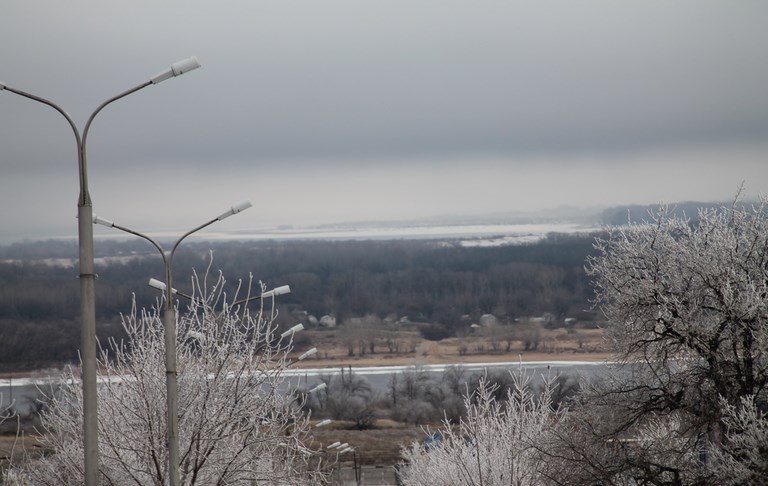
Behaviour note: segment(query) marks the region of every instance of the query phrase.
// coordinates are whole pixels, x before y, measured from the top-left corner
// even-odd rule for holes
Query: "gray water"
[[[291,377],[291,383],[295,386],[306,388],[310,388],[320,383],[320,376],[336,374],[353,372],[356,376],[366,379],[375,391],[386,391],[393,375],[408,371],[418,370],[428,373],[438,380],[447,369],[454,367],[460,367],[465,373],[466,377],[480,373],[496,373],[502,371],[516,372],[522,368],[527,373],[535,379],[545,376],[555,376],[559,374],[577,375],[589,378],[607,368],[608,364],[604,362],[580,361],[541,361],[537,362],[524,362],[480,363],[441,365],[417,365],[374,367],[357,367],[319,368],[296,370],[288,370],[287,375]]]
[[[559,374],[575,375],[589,378],[607,369],[608,363],[602,362],[578,361],[542,361],[538,362],[516,362],[439,365],[423,365],[368,367],[343,367],[343,373],[352,373],[367,380],[375,391],[383,392],[387,390],[393,374],[416,370],[428,373],[438,380],[447,369],[458,366],[462,368],[466,377],[480,373],[496,373],[500,371],[518,372],[521,368],[535,379],[544,376],[555,376]],[[28,413],[33,407],[34,403],[43,393],[50,394],[58,379],[57,377],[40,377],[38,378],[10,378],[0,379],[0,407],[14,406],[18,413]],[[296,388],[310,388],[322,382],[319,377],[342,373],[342,367],[332,368],[290,369],[285,371],[289,385]]]

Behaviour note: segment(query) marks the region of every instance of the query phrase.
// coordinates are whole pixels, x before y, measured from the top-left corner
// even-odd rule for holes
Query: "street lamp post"
[[[95,303],[95,282],[92,217],[92,202],[88,187],[86,148],[86,141],[91,124],[98,113],[109,104],[144,88],[200,67],[199,63],[195,56],[173,64],[170,68],[160,73],[149,80],[105,101],[94,110],[88,119],[81,135],[79,129],[70,115],[56,104],[46,99],[17,89],[0,82],[0,91],[7,91],[49,106],[64,116],[74,133],[77,149],[80,193],[78,199],[78,225],[81,331],[81,374],[83,397],[84,482],[86,486],[97,486],[99,479],[98,425],[97,415]]]
[[[172,263],[175,252],[182,241],[190,235],[216,222],[238,213],[250,207],[251,203],[247,201],[234,206],[219,216],[187,232],[175,242],[170,252],[166,251],[160,244],[148,236],[99,217],[93,217],[93,223],[117,229],[144,239],[153,245],[160,253],[163,260],[165,275],[165,305],[163,318],[165,349],[166,379],[168,463],[169,486],[178,486],[180,482],[179,471],[180,463],[178,433],[178,399],[176,335],[176,310],[173,297],[174,291],[172,283]]]

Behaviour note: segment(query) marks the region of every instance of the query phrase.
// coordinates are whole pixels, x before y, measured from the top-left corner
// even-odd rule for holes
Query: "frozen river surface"
[[[484,372],[492,373],[505,370],[514,371],[522,368],[535,377],[542,375],[564,373],[574,375],[591,376],[608,366],[606,362],[598,361],[536,361],[534,362],[515,362],[427,365],[388,366],[374,367],[343,367],[345,373],[352,371],[355,375],[365,378],[376,391],[385,391],[391,378],[395,374],[417,369],[432,374],[437,378],[448,368],[460,366],[468,376]],[[7,406],[13,401],[20,412],[28,411],[31,403],[39,394],[38,387],[44,389],[49,388],[59,379],[55,377],[17,378],[0,378],[0,392],[3,406]],[[340,374],[343,368],[311,368],[286,370],[285,374],[293,385],[308,388],[319,384],[321,376]]]

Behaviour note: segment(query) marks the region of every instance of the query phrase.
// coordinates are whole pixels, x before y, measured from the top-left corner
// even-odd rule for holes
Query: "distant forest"
[[[456,243],[432,240],[243,242],[189,242],[178,251],[174,263],[174,287],[189,293],[192,268],[202,275],[213,253],[212,269],[222,272],[234,289],[237,279],[248,279],[250,273],[269,287],[291,285],[292,293],[278,298],[282,318],[290,321],[298,310],[315,316],[332,315],[341,326],[346,319],[369,315],[429,323],[451,336],[484,314],[493,314],[503,323],[512,323],[520,317],[551,315],[555,326],[569,316],[585,322],[597,318],[590,309],[591,288],[583,270],[585,259],[593,250],[594,235],[551,235],[537,243],[517,246],[463,247]],[[76,361],[79,344],[79,288],[76,263],[77,247],[74,241],[46,241],[0,246],[0,366],[7,368],[38,367],[50,362]],[[99,339],[121,335],[119,315],[130,311],[133,293],[140,308],[155,305],[159,292],[146,284],[150,277],[164,280],[162,264],[158,252],[143,241],[97,241],[97,315]],[[59,265],[43,262],[61,258]],[[75,267],[61,264],[67,261],[74,262]]]

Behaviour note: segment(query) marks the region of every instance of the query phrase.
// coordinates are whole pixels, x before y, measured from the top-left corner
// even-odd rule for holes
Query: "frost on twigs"
[[[765,410],[766,403],[762,401],[763,411],[753,397],[743,397],[740,403],[736,405],[724,403],[725,415],[723,424],[727,440],[722,441],[722,447],[713,449],[711,462],[714,466],[717,477],[725,482],[729,481],[734,484],[754,485],[763,484],[768,474],[768,417]]]
[[[483,380],[475,393],[465,397],[467,416],[456,426],[446,421],[428,446],[416,443],[403,450],[404,465],[401,469],[401,483],[407,486],[450,485],[533,485],[546,484],[543,472],[544,463],[536,445],[560,422],[564,411],[553,411],[552,402],[553,380],[545,379],[543,390],[538,394],[532,389],[529,376],[522,370],[513,374],[513,385],[509,390],[505,400],[496,400],[493,388]]]
[[[304,485],[318,483],[323,480],[312,452],[304,446],[309,426],[293,398],[283,374],[292,340],[280,338],[274,323],[275,312],[268,302],[233,305],[239,294],[263,293],[262,285],[239,284],[233,296],[226,296],[224,279],[220,277],[208,282],[207,276],[202,279],[194,278],[192,300],[177,318],[180,467],[181,485],[242,484]],[[166,385],[162,313],[159,309],[137,310],[134,303],[133,311],[122,319],[126,338],[102,346],[98,363],[100,377],[98,410],[101,484],[120,484],[161,485],[167,482],[166,413]],[[26,483],[47,485],[82,484],[82,394],[75,369],[71,371],[42,420],[47,431],[42,440],[54,453],[31,463],[22,471]]]
[[[581,472],[585,482],[609,482],[617,478],[631,478],[630,484],[759,484],[732,475],[739,470],[742,478],[765,477],[768,447],[756,447],[748,454],[739,442],[765,433],[765,418],[751,413],[755,403],[766,403],[768,388],[768,209],[765,198],[752,207],[737,200],[717,209],[700,210],[693,220],[673,216],[663,207],[646,222],[610,229],[607,237],[596,241],[596,255],[588,259],[586,270],[593,279],[597,303],[606,315],[606,332],[617,352],[618,363],[608,376],[582,395],[583,407],[569,422],[575,424],[573,431],[560,431],[568,452],[559,454],[572,466],[566,470]],[[654,435],[647,424],[668,424],[654,429],[667,435]]]
[[[587,271],[594,280],[597,302],[605,313],[608,322],[607,331],[622,362],[641,363],[656,374],[678,377],[669,389],[672,394],[682,393],[674,405],[683,405],[704,418],[709,410],[719,411],[718,395],[725,397],[727,403],[734,405],[743,397],[760,393],[768,383],[768,220],[765,203],[751,208],[735,203],[730,207],[701,211],[695,222],[668,216],[663,208],[650,222],[612,230],[607,238],[597,242],[598,255],[588,261]]]

